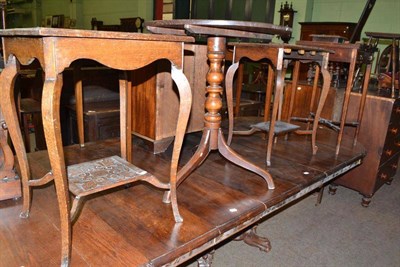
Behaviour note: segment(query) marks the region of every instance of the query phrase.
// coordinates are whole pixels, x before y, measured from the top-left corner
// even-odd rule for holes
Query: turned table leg
[[[177,186],[195,169],[206,159],[210,151],[217,150],[229,161],[234,163],[261,176],[267,183],[269,189],[274,189],[275,186],[271,176],[267,171],[247,161],[235,152],[227,145],[221,129],[221,116],[220,111],[222,107],[222,101],[221,97],[223,90],[221,85],[224,78],[224,74],[222,70],[222,64],[225,58],[226,46],[226,38],[222,37],[209,37],[207,42],[208,56],[210,67],[207,77],[207,81],[208,85],[206,89],[207,93],[205,104],[206,111],[204,118],[205,125],[203,131],[201,142],[197,150],[193,156],[183,168],[179,171],[177,179]],[[168,201],[168,194],[163,200]]]

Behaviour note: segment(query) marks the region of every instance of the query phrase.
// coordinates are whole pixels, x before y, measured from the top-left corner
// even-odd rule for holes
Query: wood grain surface
[[[313,156],[307,138],[303,136],[290,135],[288,142],[280,138],[274,146],[272,165],[268,169],[274,179],[276,188],[268,191],[265,181],[257,175],[231,164],[217,153],[211,153],[202,165],[186,179],[178,189],[178,203],[184,223],[175,223],[170,205],[162,203],[163,191],[139,182],[128,188],[122,187],[91,197],[85,202],[80,215],[73,227],[73,243],[71,266],[139,266],[149,264],[156,266],[167,264],[177,265],[225,239],[249,227],[271,211],[284,206],[306,189],[341,170],[347,166],[358,162],[366,154],[362,146],[352,147],[346,138],[339,155],[335,158],[335,133],[325,130],[321,130],[318,153]],[[60,254],[60,221],[54,185],[33,189],[33,199],[30,217],[26,220],[18,217],[23,202],[10,200],[0,202],[0,261],[2,266],[54,266],[59,264]],[[168,181],[171,153],[171,149],[156,155],[137,145],[133,147],[133,164],[157,176],[164,182]],[[65,148],[67,165],[120,153],[118,140],[109,140],[96,143],[90,143],[82,149],[77,145]],[[260,133],[252,136],[242,137],[234,137],[232,147],[247,159],[262,168],[267,168],[265,163],[265,141]],[[28,154],[33,177],[39,177],[46,173],[50,167],[45,150]],[[192,134],[186,136],[180,166],[184,164],[194,152],[199,141],[200,135]]]

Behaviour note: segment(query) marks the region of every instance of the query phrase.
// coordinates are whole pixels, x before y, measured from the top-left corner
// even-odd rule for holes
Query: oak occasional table
[[[261,176],[267,183],[269,189],[274,189],[275,187],[272,177],[267,171],[251,163],[243,158],[227,145],[221,129],[221,114],[219,113],[222,107],[222,102],[221,95],[223,91],[221,84],[224,79],[223,64],[227,51],[226,37],[247,38],[270,41],[275,33],[284,36],[291,34],[291,29],[287,27],[277,26],[272,24],[253,22],[214,20],[169,20],[167,21],[151,21],[144,23],[148,30],[154,33],[165,34],[187,35],[188,34],[207,36],[207,53],[210,67],[207,76],[207,82],[205,107],[207,111],[204,116],[204,126],[202,138],[199,147],[191,159],[178,173],[178,185],[195,169],[206,159],[210,151],[216,150],[229,161],[234,163]],[[164,199],[169,199],[167,193]]]
[[[70,261],[72,222],[78,212],[81,201],[87,195],[128,183],[143,180],[161,189],[170,191],[173,212],[176,222],[183,221],[178,210],[176,196],[177,168],[183,139],[191,106],[191,93],[190,86],[182,71],[184,43],[194,41],[193,37],[144,34],[44,28],[21,28],[21,29],[0,30],[7,60],[5,68],[1,75],[1,106],[17,156],[22,177],[23,195],[23,204],[21,217],[28,217],[30,208],[31,187],[46,184],[54,179],[61,221],[61,266],[68,266]],[[62,72],[74,61],[82,58],[94,60],[108,67],[124,71],[133,70],[143,67],[159,59],[168,59],[171,63],[171,73],[180,93],[179,115],[170,169],[169,183],[161,183],[156,177],[129,163],[131,156],[131,104],[130,81],[125,71],[121,76],[120,83],[121,157],[114,156],[86,163],[66,167],[61,135],[60,116],[60,99],[62,84]],[[45,73],[42,101],[42,117],[51,170],[40,179],[32,179],[27,156],[19,126],[14,99],[14,83],[18,73],[20,64],[29,65],[34,59],[38,60]],[[70,211],[69,190],[76,196]]]
[[[349,64],[347,78],[347,82],[345,87],[344,98],[341,111],[339,126],[333,125],[333,123],[329,124],[329,125],[338,132],[336,148],[336,154],[339,154],[345,127],[348,123],[346,120],[348,111],[350,95],[352,90],[355,73],[356,65],[362,52],[361,51],[361,44],[357,43],[356,44],[348,43],[335,43],[323,41],[303,41],[301,40],[296,42],[297,45],[306,45],[315,46],[333,51],[334,53],[330,54],[329,61]],[[359,128],[362,120],[366,97],[368,88],[368,84],[371,72],[372,60],[368,59],[363,59],[363,64],[366,64],[366,68],[364,77],[364,81],[361,89],[362,93],[357,119],[350,125],[355,125],[356,130],[353,138],[354,146],[357,142],[357,138],[359,133]]]

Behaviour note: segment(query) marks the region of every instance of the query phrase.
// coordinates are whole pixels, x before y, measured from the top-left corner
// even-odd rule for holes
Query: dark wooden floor
[[[269,208],[282,206],[287,198],[294,196],[304,188],[357,161],[364,156],[363,146],[349,147],[350,141],[346,139],[337,158],[334,153],[336,135],[330,131],[321,131],[318,137],[319,150],[315,156],[311,156],[311,145],[307,137],[291,136],[288,141],[280,140],[274,147],[272,157],[272,166],[268,168],[275,181],[276,190],[268,190],[263,179],[251,173],[229,163],[217,153],[212,153],[202,165],[178,188],[178,201],[181,214],[185,221],[181,224],[175,224],[170,206],[162,203],[163,192],[145,184],[137,184],[128,188],[119,188],[86,200],[80,216],[73,228],[73,237],[72,266],[131,266],[144,265],[150,262],[156,266],[165,264],[183,255],[179,261],[173,262],[174,266],[195,254],[202,251],[196,247],[204,248],[225,238],[248,226],[252,218],[261,218]],[[60,264],[60,239],[58,211],[53,184],[33,190],[33,201],[30,218],[20,220],[21,200],[0,201],[0,266],[56,266]],[[74,146],[66,148],[66,156],[68,164],[120,153],[118,140],[110,140],[97,144],[88,144],[84,149]],[[163,154],[154,155],[140,146],[134,146],[134,164],[156,175],[162,180],[167,181],[170,151]],[[247,159],[265,168],[265,141],[260,133],[249,137],[235,137],[232,147]],[[49,170],[46,152],[42,151],[29,154],[33,172],[37,178]],[[186,139],[181,163],[187,162],[199,139],[199,135],[190,135]]]

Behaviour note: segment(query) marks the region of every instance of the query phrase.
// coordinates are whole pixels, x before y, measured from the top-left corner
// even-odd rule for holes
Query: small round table
[[[226,37],[245,38],[250,38],[265,42],[270,42],[274,34],[283,37],[291,34],[291,28],[266,23],[237,21],[217,20],[161,20],[159,21],[150,21],[145,23],[146,28],[153,33],[164,34],[189,35],[202,35],[207,36],[207,42],[208,58],[210,67],[206,78],[208,85],[206,89],[206,93],[204,122],[205,124],[201,141],[197,150],[193,156],[185,166],[179,171],[177,183],[178,185],[195,169],[206,159],[210,151],[217,150],[229,161],[236,164],[261,176],[267,183],[269,189],[274,189],[275,187],[273,180],[269,172],[247,161],[228,146],[223,135],[221,127],[221,116],[220,111],[222,107],[222,101],[221,96],[223,89],[221,85],[224,78],[224,73],[222,68],[222,64],[226,55]],[[169,199],[168,194],[164,198]]]

